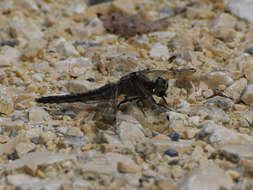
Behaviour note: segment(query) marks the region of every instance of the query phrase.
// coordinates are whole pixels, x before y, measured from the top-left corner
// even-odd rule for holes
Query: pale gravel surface
[[[252,152],[253,140],[252,126],[253,118],[253,42],[252,13],[246,12],[249,1],[222,1],[128,0],[119,0],[90,6],[85,0],[1,0],[0,5],[0,160],[0,189],[19,189],[24,190],[33,189],[141,189],[164,190],[168,189],[199,190],[231,189],[236,190],[248,190],[253,188],[253,156]],[[133,102],[124,106],[119,110],[116,126],[106,126],[93,120],[97,105],[79,103],[43,105],[35,102],[35,98],[48,95],[78,93],[97,88],[111,81],[115,81],[127,73],[147,68],[154,69],[186,68],[193,67],[198,70],[194,75],[170,80],[166,99],[172,111],[161,113],[151,109],[149,105],[144,106],[146,118]],[[171,23],[165,30],[135,36],[128,39],[106,32],[102,22],[96,15],[97,11],[103,12],[111,8],[130,14],[141,13],[146,19],[153,20],[168,17]]]

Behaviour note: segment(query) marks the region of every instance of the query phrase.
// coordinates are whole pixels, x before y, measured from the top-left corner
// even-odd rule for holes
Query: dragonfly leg
[[[131,98],[125,97],[124,100],[121,101],[117,106],[118,109],[122,103],[123,104],[129,101],[132,101],[140,99],[140,97],[135,97]]]
[[[141,104],[140,103],[144,100],[139,98],[136,103],[136,104],[142,112],[144,116],[145,118],[146,116],[146,115]]]

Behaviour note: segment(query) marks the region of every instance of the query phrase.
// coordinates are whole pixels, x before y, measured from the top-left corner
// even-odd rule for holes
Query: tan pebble
[[[161,134],[159,134],[155,136],[154,139],[161,140],[167,140],[168,141],[169,140],[168,136]]]
[[[83,136],[83,134],[80,128],[76,127],[69,127],[69,131],[68,129],[67,134],[69,136]]]
[[[249,128],[241,127],[240,126],[239,131],[240,133],[245,134],[249,134],[250,133],[250,129]]]
[[[50,118],[50,116],[43,108],[35,106],[33,108],[32,106],[29,110],[29,120],[35,122],[41,122],[45,120],[47,120],[47,122]]]
[[[39,169],[38,168],[37,175],[37,176],[41,178],[45,178],[45,173],[43,172]]]
[[[198,130],[194,128],[187,128],[184,132],[184,138],[186,139],[190,139],[194,138],[197,133]]]
[[[224,95],[229,96],[227,97],[231,97],[236,101],[238,101],[240,98],[242,93],[247,86],[247,80],[244,78],[242,78],[238,80],[231,85],[224,91]]]
[[[92,144],[87,144],[83,146],[82,147],[82,151],[87,151],[94,148],[94,145]]]
[[[0,135],[0,143],[4,143],[8,142],[9,138],[8,136],[4,135]]]
[[[25,128],[24,121],[20,120],[16,120],[16,121],[7,122],[2,124],[6,131],[10,131],[14,129],[16,130],[20,130]]]
[[[244,102],[244,103],[252,105],[250,104],[253,104],[253,84],[249,85],[248,85],[245,92],[244,93],[241,98]]]
[[[0,95],[0,113],[9,114],[13,112],[14,110],[14,104],[12,98],[7,96]]]
[[[31,162],[30,164],[24,166],[24,169],[26,173],[32,176],[36,176],[37,172],[37,165],[36,165]]]
[[[228,170],[226,173],[230,176],[232,180],[236,181],[240,178],[240,174],[236,171],[232,170]]]
[[[203,91],[203,93],[202,93],[205,99],[206,98],[210,97],[215,93],[212,93],[214,92],[210,89]]]
[[[157,187],[156,190],[179,190],[178,186],[175,184],[170,183],[165,181],[161,181],[157,183]]]
[[[211,145],[207,144],[205,147],[205,150],[209,152],[209,153],[213,153],[215,150]]]
[[[126,13],[131,15],[136,13],[136,8],[135,8],[137,3],[139,2],[135,0],[123,1],[125,0],[115,0],[117,1],[113,1],[112,5],[112,9],[113,8],[121,12]]]
[[[245,105],[241,104],[234,104],[233,107],[234,110],[239,111],[245,111],[249,108]]]
[[[19,157],[21,157],[27,153],[35,148],[36,146],[35,144],[28,142],[21,142],[17,144],[16,147],[17,155],[18,153]]]
[[[122,162],[119,162],[118,164],[118,168],[119,172],[124,173],[136,173],[141,171],[141,169],[138,165],[134,164],[126,164]]]

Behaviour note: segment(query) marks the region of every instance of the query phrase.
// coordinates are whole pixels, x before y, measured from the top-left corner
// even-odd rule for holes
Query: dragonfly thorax
[[[158,77],[155,82],[155,85],[153,90],[154,94],[160,97],[165,96],[166,96],[166,92],[168,88],[168,82],[164,79],[160,77]]]

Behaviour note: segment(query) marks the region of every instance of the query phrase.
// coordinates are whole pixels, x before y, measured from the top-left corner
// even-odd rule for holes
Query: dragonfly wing
[[[98,127],[99,128],[108,128],[108,127],[113,125],[116,123],[117,111],[118,93],[118,88],[116,84],[115,87],[112,89],[110,94],[108,94],[111,98],[106,99],[106,101],[103,101],[99,102],[96,108],[96,112],[93,119],[95,120]]]

